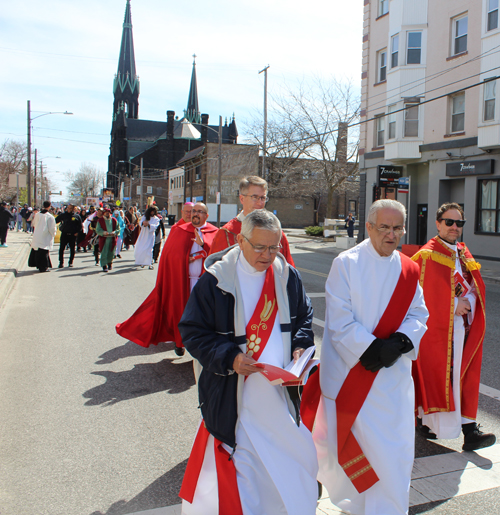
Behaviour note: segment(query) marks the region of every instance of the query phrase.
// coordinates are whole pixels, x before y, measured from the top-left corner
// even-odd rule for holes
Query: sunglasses
[[[464,225],[466,221],[467,220],[457,220],[446,218],[441,218],[440,221],[444,221],[446,226],[448,227],[452,227],[455,223],[458,228],[462,228]]]

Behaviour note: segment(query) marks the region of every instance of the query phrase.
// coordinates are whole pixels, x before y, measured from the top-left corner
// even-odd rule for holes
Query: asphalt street
[[[123,260],[116,260],[112,273],[105,274],[94,264],[92,254],[77,254],[74,268],[55,269],[44,275],[26,268],[19,273],[14,286],[0,313],[0,515],[123,515],[179,504],[178,492],[199,419],[191,358],[175,356],[172,343],[144,349],[117,336],[113,326],[131,315],[155,285],[156,271],[133,267],[133,252],[122,252]],[[320,346],[325,310],[324,286],[334,255],[295,249],[300,240],[290,239],[294,258],[314,307],[316,341]],[[491,514],[500,512],[500,489],[491,488],[432,503],[413,506],[410,513],[452,514],[457,513]],[[499,338],[500,286],[487,284],[488,325],[485,342],[482,384],[500,391],[498,342]],[[481,394],[479,420],[487,430],[500,434],[499,400]],[[461,451],[461,440],[430,443],[417,438],[415,455],[419,458]],[[57,264],[56,248],[51,261]]]

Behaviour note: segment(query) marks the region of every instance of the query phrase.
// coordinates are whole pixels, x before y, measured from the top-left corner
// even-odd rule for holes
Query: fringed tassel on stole
[[[219,515],[243,515],[237,482],[236,471],[233,461],[220,440],[214,438],[214,450],[217,474]],[[194,498],[199,477],[203,463],[207,444],[210,434],[202,421],[197,434],[189,459],[179,495],[183,499],[191,504]]]

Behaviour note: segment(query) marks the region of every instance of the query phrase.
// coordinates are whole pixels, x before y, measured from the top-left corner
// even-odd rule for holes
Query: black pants
[[[2,244],[2,245],[6,243],[6,239],[8,230],[8,225],[6,226],[0,226],[0,244]]]
[[[76,238],[75,234],[65,233],[61,233],[60,241],[59,256],[59,263],[64,265],[64,251],[68,243],[70,247],[70,253],[69,264],[73,264],[75,254]]]

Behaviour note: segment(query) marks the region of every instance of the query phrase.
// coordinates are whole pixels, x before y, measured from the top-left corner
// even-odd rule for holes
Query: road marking
[[[297,267],[294,267],[301,272],[304,272],[326,278],[328,277],[328,274],[326,274],[319,272],[306,269]]]
[[[324,328],[325,326],[325,322],[315,317],[313,317],[313,323],[319,326]]]
[[[307,293],[307,296],[310,298],[323,298],[327,295],[326,294],[325,292],[321,293]]]
[[[482,384],[480,384],[479,392],[482,394],[500,401],[500,390],[495,389]]]

